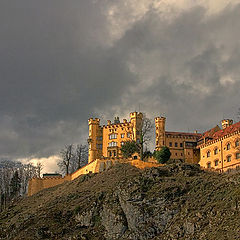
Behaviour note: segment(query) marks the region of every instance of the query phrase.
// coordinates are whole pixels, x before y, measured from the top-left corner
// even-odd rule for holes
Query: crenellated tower
[[[166,145],[165,129],[165,125],[166,119],[165,117],[156,117],[155,120],[156,136],[156,150],[160,150],[161,147]]]
[[[137,142],[140,137],[140,131],[142,127],[143,119],[143,114],[140,112],[134,112],[130,113],[130,122],[132,126],[133,130],[133,135],[132,139]]]
[[[89,130],[89,136],[88,140],[89,148],[88,153],[89,151],[88,160],[89,163],[93,161],[102,156],[102,129],[100,126],[100,119],[96,118],[95,119],[91,118],[88,120]]]

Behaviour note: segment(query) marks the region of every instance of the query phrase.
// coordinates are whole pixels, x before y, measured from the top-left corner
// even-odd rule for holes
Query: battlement
[[[143,118],[143,114],[140,112],[131,112],[130,115],[131,120],[133,118]]]
[[[94,124],[99,125],[100,123],[100,119],[98,118],[92,119],[94,118],[90,118],[88,121],[89,126],[90,124]]]
[[[155,123],[165,122],[166,120],[166,118],[164,117],[156,117],[155,119]]]

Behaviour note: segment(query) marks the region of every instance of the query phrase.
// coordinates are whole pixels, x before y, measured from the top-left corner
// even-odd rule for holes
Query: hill
[[[35,195],[14,202],[10,208],[0,214],[0,239],[22,239],[26,240],[37,239],[52,239],[81,240],[121,239],[126,240],[165,239],[172,240],[176,239],[193,240],[206,239],[210,240],[215,239],[240,239],[240,215],[239,208],[240,186],[240,174],[224,175],[200,170],[199,165],[181,164],[176,163],[161,167],[141,170],[126,164],[117,165],[100,174],[90,174],[81,176],[73,181],[42,191]]]

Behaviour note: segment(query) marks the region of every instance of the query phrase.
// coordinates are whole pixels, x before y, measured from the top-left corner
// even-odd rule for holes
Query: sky
[[[165,116],[167,120],[167,130],[176,131],[205,131],[219,123],[224,118],[230,118],[239,121],[238,117],[240,80],[240,0],[50,0],[0,0],[0,155],[0,159],[10,159],[36,163],[40,160],[44,165],[44,171],[56,171],[57,153],[67,144],[86,143],[88,128],[87,120],[91,117],[100,117],[102,124],[116,116],[129,119],[129,112],[142,110],[151,119],[157,116]]]

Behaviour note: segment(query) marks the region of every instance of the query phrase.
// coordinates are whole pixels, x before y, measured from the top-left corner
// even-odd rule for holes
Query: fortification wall
[[[140,169],[141,169],[160,166],[163,165],[155,162],[144,162],[139,159],[134,160],[126,159],[98,159],[88,164],[82,168],[73,173],[73,174],[65,176],[64,178],[60,177],[35,178],[34,178],[29,181],[28,192],[28,196],[30,196],[46,188],[54,187],[55,186],[61,184],[66,181],[70,181],[75,179],[81,175],[87,174],[91,172],[94,173],[98,173],[102,172],[110,167],[115,164],[120,163],[128,163]]]

